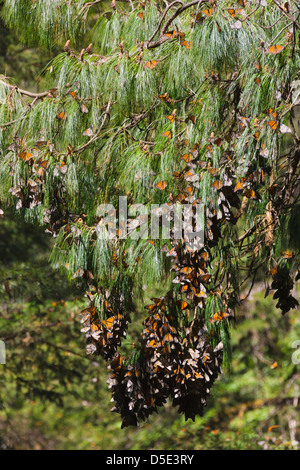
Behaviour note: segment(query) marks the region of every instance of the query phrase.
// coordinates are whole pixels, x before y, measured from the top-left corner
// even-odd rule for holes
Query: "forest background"
[[[136,429],[121,430],[119,416],[110,412],[110,395],[106,383],[106,363],[100,358],[85,356],[79,313],[86,304],[75,282],[71,283],[50,268],[49,259],[52,243],[51,237],[8,212],[0,220],[0,337],[6,344],[6,364],[0,364],[0,449],[64,449],[97,450],[106,449],[155,450],[250,449],[299,449],[300,436],[299,425],[299,365],[295,359],[295,342],[300,339],[300,326],[299,311],[293,310],[283,317],[276,308],[272,296],[264,297],[265,289],[261,279],[257,279],[251,294],[237,313],[237,323],[231,330],[232,361],[216,382],[203,416],[186,422],[170,404]],[[19,87],[39,91],[38,72],[52,59],[48,51],[26,47],[0,22],[0,71],[6,76],[13,77]],[[160,294],[154,290],[153,295]]]

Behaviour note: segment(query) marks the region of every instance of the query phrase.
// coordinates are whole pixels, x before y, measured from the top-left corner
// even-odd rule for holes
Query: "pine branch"
[[[162,34],[165,34],[167,30],[170,25],[182,12],[191,7],[198,4],[199,5],[206,2],[208,0],[193,0],[193,1],[187,4],[181,6],[168,20],[164,26],[162,30]]]
[[[183,2],[179,0],[176,0],[172,2],[172,3],[167,6],[163,14],[162,15],[158,25],[156,29],[150,38],[148,42],[151,43],[151,42],[156,35],[160,29],[164,20],[165,17],[167,13],[171,8],[177,4],[183,5]]]
[[[30,97],[37,99],[40,99],[48,95],[49,93],[49,91],[47,91],[39,93],[32,92],[22,89],[15,85],[10,84],[1,80],[0,83],[6,86],[12,90],[14,90],[16,91],[22,95]]]

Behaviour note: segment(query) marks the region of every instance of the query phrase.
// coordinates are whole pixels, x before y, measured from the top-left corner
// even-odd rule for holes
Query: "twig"
[[[109,113],[111,105],[111,100],[109,100],[106,110],[102,113],[101,117],[103,117],[102,122],[99,129],[95,135],[86,143],[80,147],[74,150],[74,153],[79,153],[83,152],[86,148],[100,136],[102,129],[106,121],[106,120],[110,115]]]
[[[264,217],[261,219],[256,223],[241,236],[237,239],[238,243],[242,242],[245,238],[249,237],[258,227],[258,226],[266,221],[266,217]]]
[[[184,11],[189,8],[190,8],[195,5],[200,4],[206,1],[207,0],[193,0],[193,1],[187,4],[183,5],[170,17],[164,26],[162,30],[162,34],[164,34],[167,30],[169,26],[174,20],[174,19]]]
[[[283,31],[293,25],[293,22],[292,22],[290,23],[289,23],[282,28],[277,35],[273,38],[269,44],[269,47],[273,44],[276,39],[281,35]]]
[[[28,114],[31,110],[35,103],[39,98],[40,97],[35,97],[35,98],[32,102],[28,104],[28,108],[26,112],[20,117],[11,121],[1,124],[0,123],[0,128],[4,128],[8,127],[13,124],[14,124],[19,121],[24,119]]]
[[[264,26],[261,24],[255,21],[254,22],[258,25],[264,29],[272,29],[283,17],[283,15],[279,17],[272,25],[268,26]]]
[[[38,99],[40,99],[48,95],[49,93],[49,91],[44,92],[40,93],[36,93],[25,90],[22,89],[15,85],[12,85],[8,83],[1,80],[1,82],[0,83],[6,86],[12,90],[16,90],[19,93],[26,96]]]
[[[151,42],[160,29],[166,15],[169,10],[170,9],[174,6],[179,3],[182,7],[183,4],[182,1],[178,0],[176,0],[167,6],[162,16],[156,29],[150,38],[148,42],[148,43],[152,43]]]
[[[290,17],[286,12],[282,6],[276,1],[278,0],[273,0],[273,1],[276,5],[288,19],[294,23],[295,22],[297,21],[293,18],[293,16]]]

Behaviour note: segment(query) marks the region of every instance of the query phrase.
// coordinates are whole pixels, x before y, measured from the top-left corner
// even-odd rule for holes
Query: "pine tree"
[[[298,280],[299,173],[300,139],[298,116],[299,100],[299,43],[300,9],[297,1],[251,0],[136,1],[30,0],[5,0],[2,13],[5,23],[17,33],[22,41],[49,49],[60,47],[62,51],[39,73],[39,93],[22,89],[4,74],[0,82],[1,103],[0,114],[1,142],[0,195],[3,212],[10,205],[30,222],[41,225],[56,238],[51,258],[54,265],[79,282],[88,300],[81,319],[88,354],[100,355],[106,359],[110,370],[108,382],[116,406],[112,409],[122,415],[122,426],[137,425],[170,399],[188,419],[202,413],[211,387],[221,371],[221,364],[230,360],[230,323],[235,321],[235,310],[249,294],[257,278],[265,282],[267,295],[271,292],[282,315],[299,304],[292,294],[294,282]],[[132,211],[142,208],[157,216],[153,207],[188,206],[192,217],[199,205],[203,208],[204,244],[177,234],[175,212],[169,212],[170,238],[141,236],[150,226],[149,216],[120,220],[119,211],[124,195]],[[147,306],[139,333],[131,335],[129,324],[141,315],[137,308],[143,301],[146,284],[149,290],[159,286],[161,293]],[[127,334],[136,339],[125,356],[122,349]],[[116,236],[110,236],[115,219],[117,224]],[[104,204],[110,216],[103,212]]]

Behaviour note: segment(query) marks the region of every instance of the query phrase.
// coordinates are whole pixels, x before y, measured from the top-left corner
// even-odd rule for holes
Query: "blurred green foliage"
[[[39,91],[39,73],[45,65],[49,62],[56,50],[50,53],[48,50],[38,47],[28,46],[20,43],[14,32],[5,26],[0,15],[0,73],[14,80],[14,82],[20,87]]]

